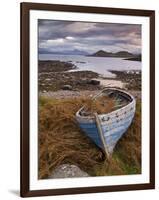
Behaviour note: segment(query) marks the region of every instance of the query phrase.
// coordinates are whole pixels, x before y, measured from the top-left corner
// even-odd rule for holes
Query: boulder
[[[88,80],[87,83],[89,84],[96,85],[100,85],[100,81],[92,79],[90,80]]]
[[[64,90],[72,90],[72,86],[70,85],[63,85],[62,88]]]
[[[53,172],[51,176],[48,178],[62,178],[77,177],[88,177],[89,175],[85,172],[81,170],[78,166],[70,164],[63,164],[59,166],[53,171]]]

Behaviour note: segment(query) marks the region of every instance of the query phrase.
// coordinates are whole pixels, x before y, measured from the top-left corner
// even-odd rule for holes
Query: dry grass
[[[96,100],[92,101],[92,99],[86,99],[84,104],[85,106],[84,111],[85,109],[85,113],[89,115],[93,115],[94,112],[95,114],[95,112],[99,114],[108,113],[114,110],[114,106],[115,107],[117,102],[116,102],[114,98],[110,98],[105,96],[102,96],[100,97]]]
[[[69,163],[77,165],[92,176],[103,175],[108,175],[131,174],[140,173],[141,169],[141,127],[140,129],[141,121],[141,109],[140,107],[141,103],[139,102],[137,106],[137,110],[134,121],[128,131],[118,144],[114,153],[112,159],[110,163],[107,162],[102,152],[90,139],[86,137],[84,133],[79,129],[75,119],[75,114],[80,107],[85,103],[85,104],[90,101],[87,99],[71,99],[57,100],[41,98],[39,100],[39,179],[47,178],[58,165],[65,163]]]

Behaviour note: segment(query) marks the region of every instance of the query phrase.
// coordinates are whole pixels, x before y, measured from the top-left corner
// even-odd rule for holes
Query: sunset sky
[[[128,51],[132,53],[141,53],[141,25],[124,24],[102,23],[73,22],[67,21],[42,20],[41,20],[38,21],[39,29],[39,53],[45,53],[68,54],[86,54],[90,54],[95,52],[99,50],[103,50],[111,52],[124,51]]]

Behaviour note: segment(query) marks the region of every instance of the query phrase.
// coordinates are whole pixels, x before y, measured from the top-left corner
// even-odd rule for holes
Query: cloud
[[[39,49],[44,52],[53,52],[58,51],[62,52],[71,51],[74,49],[81,51],[85,51],[91,53],[92,53],[101,49],[108,51],[116,51],[127,50],[134,53],[141,53],[141,25],[129,24],[102,23],[75,22],[65,21],[43,20],[39,20],[38,24],[39,36]]]
[[[74,37],[67,36],[65,39],[70,40],[74,40]]]

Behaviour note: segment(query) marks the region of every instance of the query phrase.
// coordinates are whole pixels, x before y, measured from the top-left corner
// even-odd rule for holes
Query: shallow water
[[[103,76],[108,77],[115,77],[115,75],[108,71],[111,70],[115,70],[119,71],[130,70],[128,71],[135,70],[141,70],[141,66],[142,64],[141,62],[135,61],[123,60],[123,58],[119,58],[101,57],[93,57],[74,55],[63,55],[45,54],[40,54],[39,56],[39,60],[58,60],[68,62],[70,62],[76,65],[77,67],[77,69],[69,70],[72,71],[83,71],[87,70],[99,73],[100,74]]]

